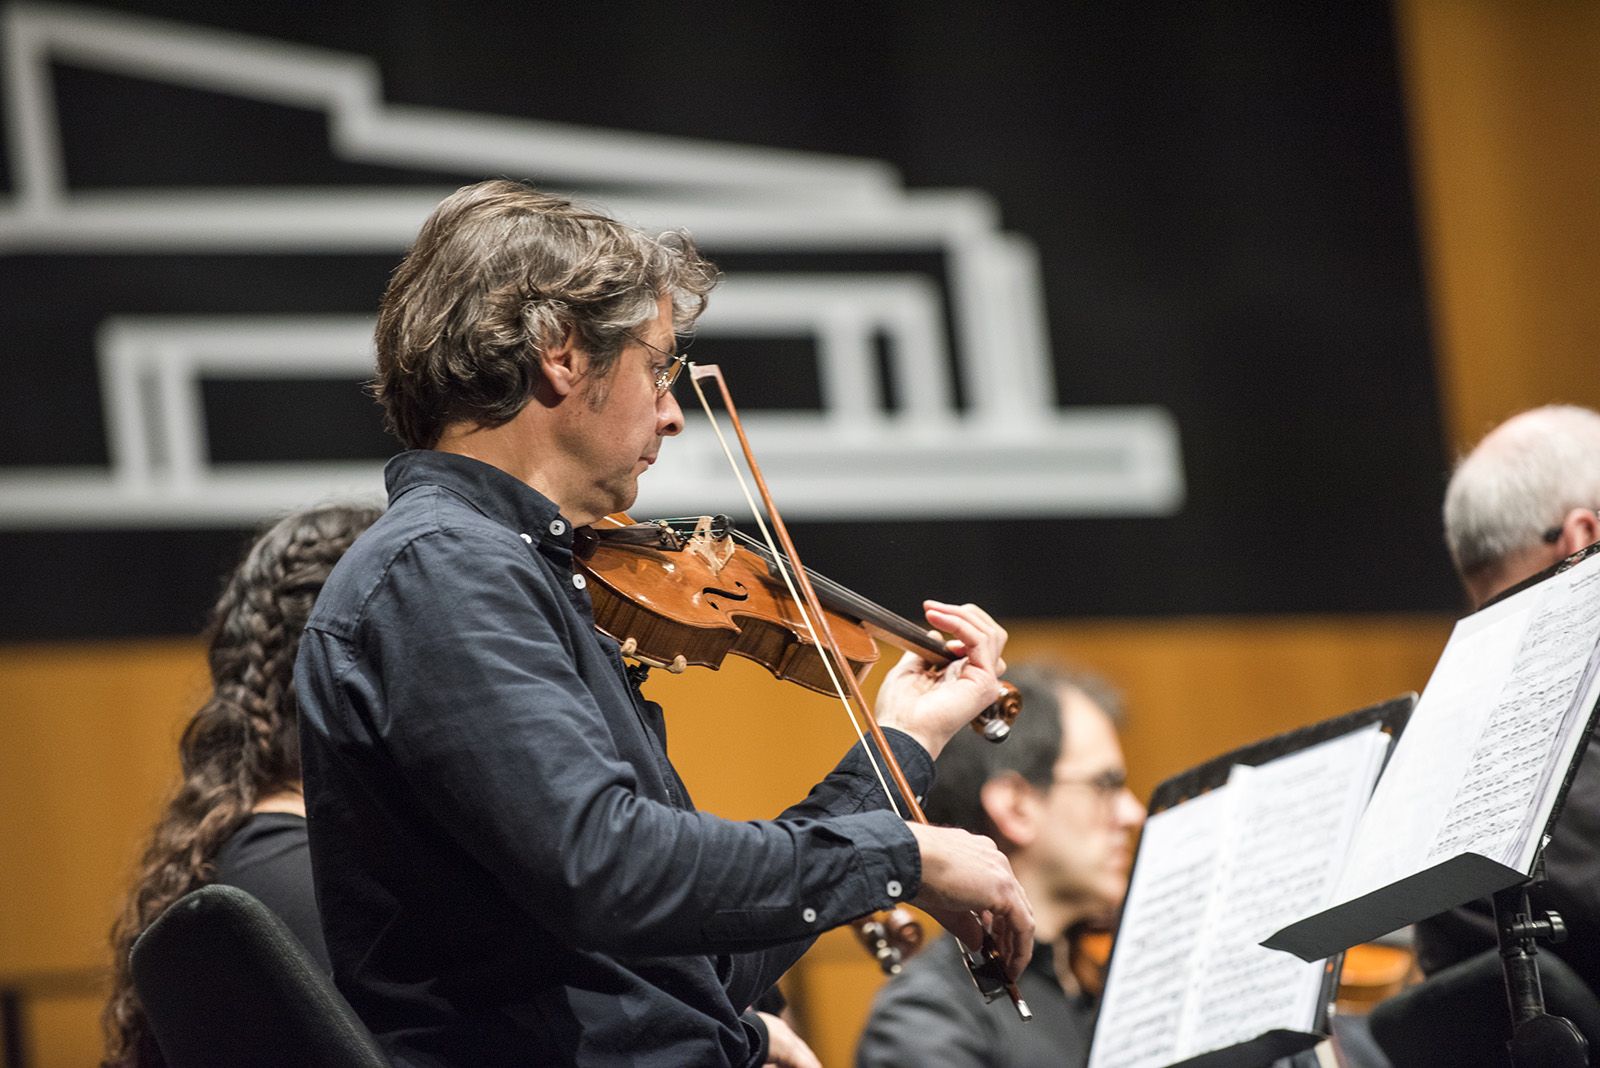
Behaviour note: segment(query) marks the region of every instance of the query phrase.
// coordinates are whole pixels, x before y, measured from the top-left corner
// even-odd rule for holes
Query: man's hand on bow
[[[1031,958],[1034,941],[1034,920],[1031,906],[1006,857],[990,839],[958,829],[909,823],[908,827],[917,839],[922,859],[922,889],[914,903],[924,909],[970,948],[981,946],[986,927],[999,953],[1007,977],[1015,981]]]

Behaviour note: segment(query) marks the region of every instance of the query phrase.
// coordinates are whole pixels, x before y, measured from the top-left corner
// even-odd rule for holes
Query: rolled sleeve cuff
[[[865,814],[857,818],[860,822],[856,843],[864,884],[864,908],[854,909],[848,919],[893,906],[915,897],[920,891],[922,870],[920,852],[916,839],[903,819],[885,811]]]
[[[756,1010],[750,1009],[741,1015],[740,1022],[745,1030],[751,1049],[751,1059],[745,1063],[753,1067],[766,1064],[770,1050],[770,1037],[766,1022],[761,1018]]]

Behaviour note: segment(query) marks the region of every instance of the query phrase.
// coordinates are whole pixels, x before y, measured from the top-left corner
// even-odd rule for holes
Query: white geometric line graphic
[[[1176,425],[1164,408],[1057,408],[1041,283],[1032,243],[1002,231],[991,198],[971,190],[904,190],[889,165],[874,161],[385,104],[375,64],[361,57],[149,19],[53,5],[18,4],[0,14],[6,61],[5,110],[18,195],[0,206],[0,253],[399,253],[447,188],[391,187],[70,192],[63,174],[50,77],[51,60],[327,113],[332,151],[341,159],[464,173],[525,173],[647,228],[687,227],[713,252],[934,252],[947,263],[948,292],[917,274],[731,272],[700,326],[706,336],[802,336],[816,346],[823,411],[751,414],[752,431],[790,512],[811,518],[1167,514],[1182,504],[1183,482]],[[370,372],[370,320],[359,317],[122,317],[101,325],[99,351],[112,466],[107,469],[0,469],[0,526],[245,523],[341,490],[380,490],[377,465],[340,463],[212,464],[206,452],[200,382],[227,375],[365,378]],[[640,509],[676,513],[705,507],[706,478],[721,478],[705,443],[688,434],[672,443],[646,482]],[[873,339],[887,337],[895,410],[879,394]],[[949,374],[951,343],[967,407],[957,410]],[[588,181],[606,184],[604,198],[583,195]]]

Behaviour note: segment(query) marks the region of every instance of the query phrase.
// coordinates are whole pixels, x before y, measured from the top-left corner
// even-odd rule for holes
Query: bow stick
[[[823,661],[895,814],[903,814],[862,734],[860,723],[864,721],[912,820],[927,826],[928,820],[835,639],[809,577],[769,491],[718,365],[689,363],[691,383],[783,576]],[[1033,1017],[1016,984],[1005,977],[999,954],[986,930],[983,945],[975,951],[957,940],[964,961],[980,993],[988,1002],[1006,993],[1024,1022]],[[762,517],[763,509],[757,507],[721,432],[720,426],[701,385],[701,380],[714,380],[772,526],[782,547],[781,553]]]

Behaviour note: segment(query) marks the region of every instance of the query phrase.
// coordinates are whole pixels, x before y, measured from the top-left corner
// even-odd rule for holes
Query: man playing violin
[[[1032,953],[1033,913],[1004,856],[986,839],[958,830],[909,824],[893,813],[858,746],[799,803],[772,821],[732,822],[695,811],[667,756],[662,710],[639,695],[612,640],[595,631],[583,575],[573,569],[573,530],[632,504],[639,479],[683,421],[671,388],[683,363],[674,341],[702,312],[716,275],[682,234],[654,238],[518,183],[497,180],[461,189],[438,206],[392,279],[379,311],[375,392],[405,451],[386,466],[390,507],[330,576],[307,627],[297,668],[311,850],[328,946],[338,984],[399,1066],[573,1064],[693,1066],[815,1063],[787,1029],[746,1011],[826,928],[910,898],[974,946],[987,920],[1008,977],[1020,975]],[[927,791],[942,746],[997,696],[1006,633],[980,608],[926,602],[926,617],[963,659],[936,676],[908,657],[886,677],[876,702],[880,721],[915,793]]]

